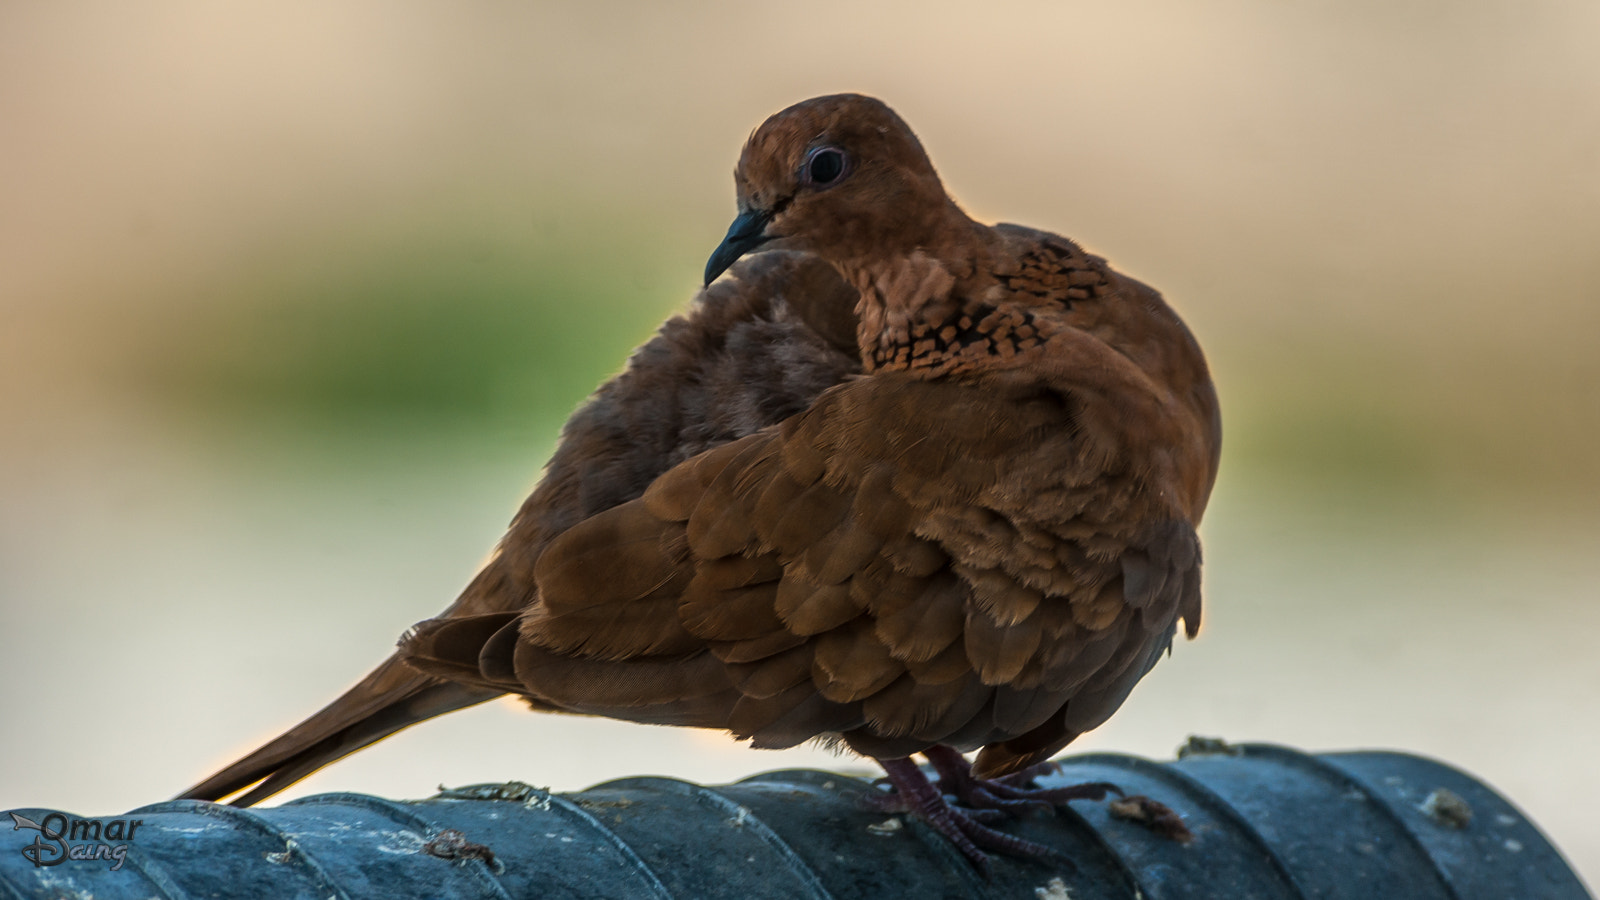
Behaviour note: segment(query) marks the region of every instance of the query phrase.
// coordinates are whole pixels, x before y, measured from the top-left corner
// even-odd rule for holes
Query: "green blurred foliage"
[[[622,366],[630,349],[646,338],[664,316],[689,300],[687,267],[667,263],[663,254],[635,253],[622,266],[607,253],[550,245],[533,252],[476,241],[465,249],[448,237],[330,266],[311,266],[226,285],[211,304],[183,304],[180,313],[159,315],[121,364],[138,390],[201,423],[221,429],[269,416],[278,427],[323,433],[331,438],[425,432],[468,440],[548,441],[573,406]]]

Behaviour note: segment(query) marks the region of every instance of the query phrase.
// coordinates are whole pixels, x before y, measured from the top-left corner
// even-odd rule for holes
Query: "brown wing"
[[[1193,530],[1140,463],[1079,433],[1073,396],[1013,379],[961,383],[882,373],[833,388],[809,410],[781,425],[695,457],[658,478],[641,497],[578,524],[552,542],[535,571],[541,600],[518,620],[500,618],[488,643],[459,637],[486,630],[469,619],[430,623],[405,650],[414,665],[443,674],[476,667],[480,677],[562,709],[634,720],[727,728],[763,747],[787,747],[821,734],[838,733],[859,753],[888,759],[940,744],[987,747],[978,765],[990,775],[1014,770],[1046,757],[1107,717],[1170,642],[1180,614],[1198,623],[1198,552]]]
[[[469,644],[473,655],[495,633],[494,618],[512,619],[535,597],[534,568],[552,536],[606,509],[635,498],[661,473],[697,453],[781,421],[808,406],[822,391],[859,369],[854,336],[855,293],[828,264],[806,254],[772,251],[740,263],[729,277],[706,289],[689,315],[668,320],[657,336],[636,351],[626,371],[606,384],[568,422],[543,480],[522,507],[498,550],[444,615],[474,617],[471,625],[455,635],[447,654],[456,659]],[[245,807],[273,794],[327,764],[417,722],[522,688],[517,682],[483,676],[476,663],[438,666],[424,675],[393,656],[341,697],[271,742],[186,791],[183,797],[216,800],[261,782],[234,803]]]
[[[757,255],[733,267],[732,276],[707,287],[689,315],[670,318],[653,339],[636,349],[625,371],[605,384],[567,421],[540,483],[523,504],[493,557],[445,615],[458,615],[521,610],[534,600],[534,567],[551,539],[579,522],[638,496],[663,472],[697,454],[778,423],[807,408],[824,390],[861,370],[854,340],[856,292],[829,265],[807,254],[778,251]]]

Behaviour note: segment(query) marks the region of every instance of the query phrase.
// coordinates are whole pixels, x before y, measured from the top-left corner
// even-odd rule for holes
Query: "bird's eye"
[[[814,149],[809,155],[803,169],[804,178],[807,183],[820,187],[828,186],[842,179],[848,169],[848,159],[842,150],[831,146],[825,146]]]

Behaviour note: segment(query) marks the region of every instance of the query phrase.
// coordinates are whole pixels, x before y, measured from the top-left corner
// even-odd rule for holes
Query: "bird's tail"
[[[219,800],[250,788],[230,803],[238,807],[250,806],[284,789],[318,769],[409,726],[441,714],[490,700],[502,693],[491,688],[454,683],[420,673],[393,656],[339,698],[282,735],[179,795],[179,799]]]

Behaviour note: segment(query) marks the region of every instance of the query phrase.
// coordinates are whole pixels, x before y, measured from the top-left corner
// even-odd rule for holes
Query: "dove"
[[[639,454],[664,466],[629,466],[627,480],[590,504],[560,503],[570,481],[607,481],[605,456],[591,459],[574,426],[495,560],[447,613],[413,627],[386,669],[421,673],[409,693],[370,693],[380,701],[339,701],[305,725],[189,793],[213,799],[261,781],[243,800],[257,800],[327,761],[418,719],[503,692],[522,696],[536,709],[727,731],[761,749],[822,741],[879,762],[894,790],[873,802],[919,816],[981,869],[991,852],[1046,857],[1053,851],[992,827],[1017,809],[1104,796],[1112,784],[1037,789],[1032,781],[1055,753],[1108,719],[1172,644],[1180,627],[1193,638],[1201,622],[1199,525],[1217,474],[1221,436],[1218,402],[1199,343],[1159,294],[1063,237],[1028,227],[977,223],[950,198],[915,133],[877,99],[846,93],[807,100],[771,116],[748,138],[734,173],[738,213],[705,267],[708,295],[745,267],[776,254],[797,254],[837,274],[827,300],[811,303],[812,330],[852,357],[797,408],[770,407],[700,446],[679,429],[673,452]],[[777,271],[768,289],[818,297]],[[940,776],[936,785],[912,759],[921,754]],[[840,314],[837,293],[854,296],[849,316]],[[670,398],[683,387],[665,381],[655,386]]]

